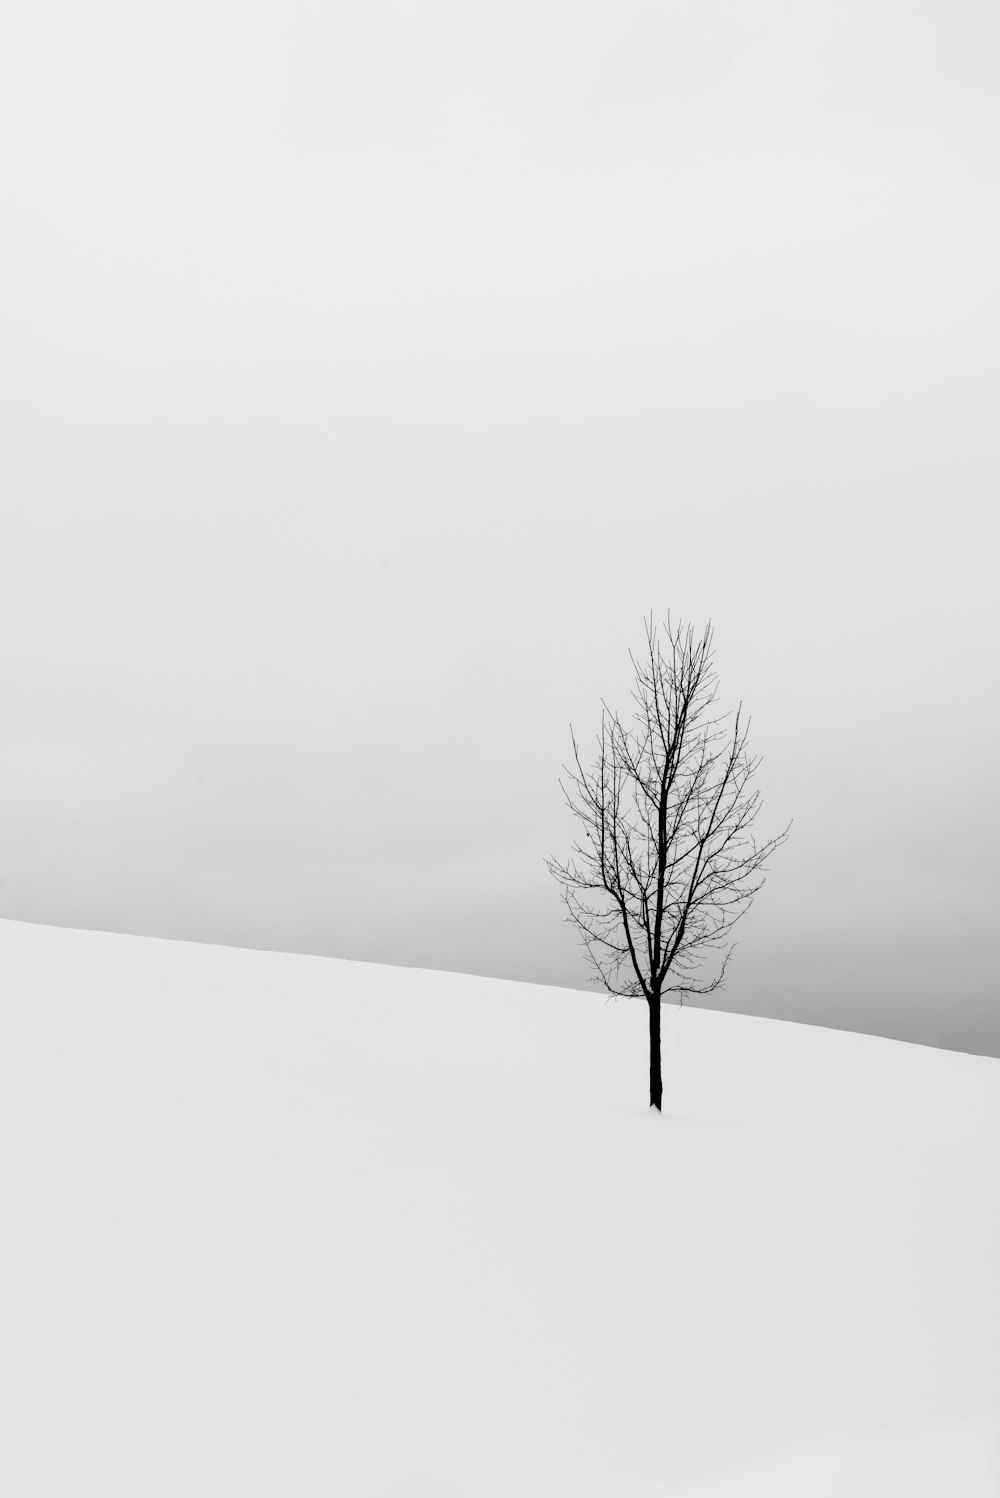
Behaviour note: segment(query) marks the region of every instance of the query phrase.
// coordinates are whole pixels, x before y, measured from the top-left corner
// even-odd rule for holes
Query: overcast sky
[[[719,1006],[1000,1053],[997,553],[1000,206],[1000,10],[987,0],[719,3],[302,3],[35,3],[8,16],[0,59],[0,386],[4,432],[0,453],[0,915],[34,921],[301,951],[586,987],[591,975],[543,858],[565,855],[576,831],[557,786],[573,730],[593,746],[602,702],[626,712],[645,615],[714,623],[721,706],[749,710],[765,837],[795,823],[740,934]]]

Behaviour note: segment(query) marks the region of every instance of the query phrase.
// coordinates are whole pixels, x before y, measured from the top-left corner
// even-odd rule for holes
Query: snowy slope
[[[0,929],[0,1492],[22,1498],[276,1498],[514,1498],[724,1498],[831,1494],[973,1498],[1000,1491],[1000,1062],[843,1033],[688,1008],[664,1013],[665,1114],[647,1110],[644,1010],[569,991],[440,973],[2,922]]]

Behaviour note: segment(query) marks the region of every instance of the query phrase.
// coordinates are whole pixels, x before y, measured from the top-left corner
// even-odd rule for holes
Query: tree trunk
[[[661,1023],[661,997],[657,993],[649,1002],[650,1068],[650,1106],[662,1112],[661,1043],[660,1039]]]

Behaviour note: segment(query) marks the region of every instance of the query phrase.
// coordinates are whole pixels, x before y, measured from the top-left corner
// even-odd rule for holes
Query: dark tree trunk
[[[650,1106],[662,1112],[661,1036],[661,1001],[658,993],[649,1002],[650,1068]]]

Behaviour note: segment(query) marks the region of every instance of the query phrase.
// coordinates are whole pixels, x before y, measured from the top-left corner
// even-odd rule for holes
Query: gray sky
[[[0,916],[312,952],[587,987],[590,972],[542,859],[565,854],[576,831],[556,784],[575,732],[593,745],[602,699],[625,711],[648,612],[715,624],[721,706],[750,710],[766,835],[796,821],[749,916],[719,1006],[1000,1053],[996,967],[998,676],[996,611],[1000,213],[1000,12],[990,3],[553,4],[172,4],[43,4],[17,7],[0,54],[2,523],[0,558]]]

